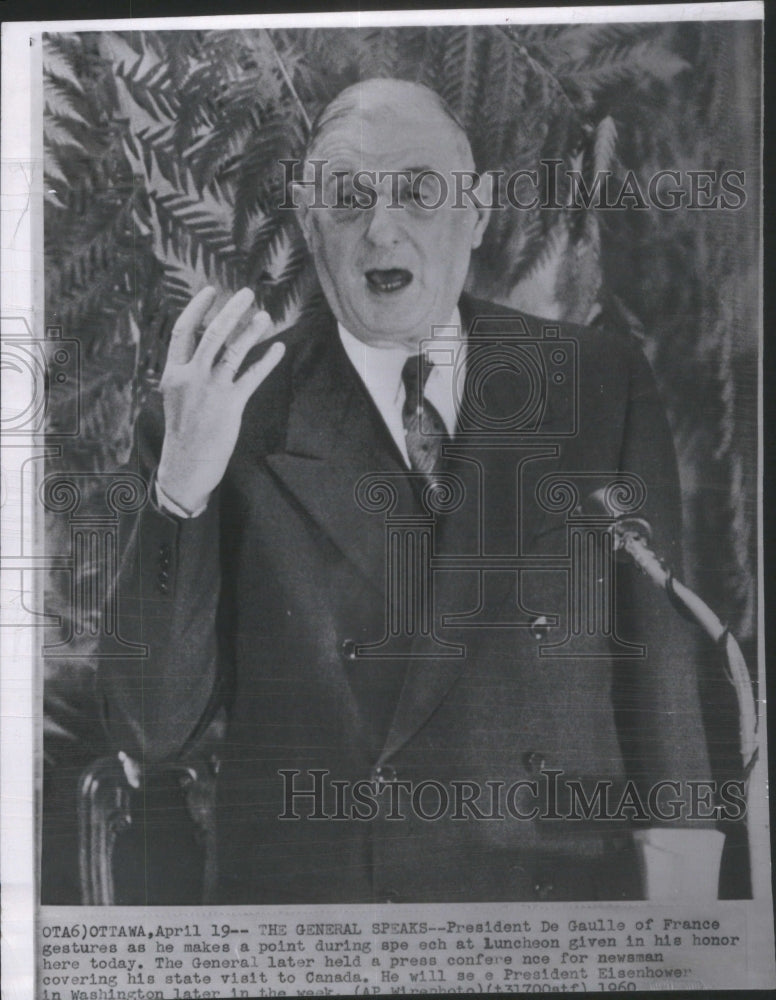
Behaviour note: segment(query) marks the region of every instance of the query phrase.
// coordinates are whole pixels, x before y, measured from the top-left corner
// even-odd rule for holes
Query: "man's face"
[[[433,325],[448,322],[461,292],[467,274],[471,250],[480,244],[487,217],[464,198],[464,207],[454,207],[455,184],[452,170],[472,170],[471,156],[462,133],[439,110],[426,102],[427,106],[353,110],[326,126],[316,143],[311,159],[325,161],[321,174],[323,188],[317,197],[330,207],[313,208],[315,191],[308,187],[303,194],[307,202],[300,215],[303,230],[314,257],[321,286],[338,320],[355,336],[373,346],[406,345],[410,350],[431,335]],[[449,195],[439,208],[427,208],[440,198],[440,182],[433,177],[418,178],[425,169],[445,176]],[[362,183],[374,190],[374,205],[365,209],[352,201],[369,204],[373,197],[358,194],[359,171]],[[390,172],[381,182],[377,176],[380,171]]]

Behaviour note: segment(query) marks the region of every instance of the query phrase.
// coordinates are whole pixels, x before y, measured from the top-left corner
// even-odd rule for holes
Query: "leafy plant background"
[[[300,156],[311,119],[338,91],[358,79],[386,75],[421,81],[440,92],[466,125],[480,169],[537,169],[540,159],[555,159],[591,178],[596,170],[612,170],[620,180],[632,169],[644,187],[658,169],[680,170],[687,191],[687,170],[743,170],[748,200],[738,211],[496,211],[468,282],[474,293],[550,318],[611,324],[640,336],[665,399],[679,454],[686,532],[685,579],[729,622],[753,664],[755,644],[757,392],[759,308],[759,25],[747,21],[668,24],[80,33],[47,35],[44,42],[45,242],[46,321],[82,343],[81,435],[57,463],[69,472],[116,469],[129,456],[134,418],[160,375],[172,322],[191,295],[208,282],[224,296],[248,284],[281,330],[322,303],[310,260],[291,212],[279,210],[285,181],[279,160]],[[80,657],[49,662],[46,675],[44,865],[44,897],[50,902],[75,902],[74,780],[82,765],[101,751],[91,687],[94,666],[87,640]],[[68,623],[70,595],[52,578],[47,602]],[[724,713],[727,696],[710,676],[703,695]],[[67,552],[66,525],[51,518],[50,545]],[[50,414],[50,430],[57,428],[56,404]]]

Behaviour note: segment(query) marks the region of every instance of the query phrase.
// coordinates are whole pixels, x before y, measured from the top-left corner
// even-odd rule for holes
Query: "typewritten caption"
[[[735,970],[747,966],[747,912],[738,904],[652,906],[642,903],[633,906],[584,904],[568,905],[413,906],[213,909],[43,908],[38,958],[38,996],[45,1000],[134,1000],[241,997],[466,993],[630,992],[635,990],[734,986]]]

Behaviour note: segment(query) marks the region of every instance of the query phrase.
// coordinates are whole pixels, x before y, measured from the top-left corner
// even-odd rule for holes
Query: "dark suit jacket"
[[[381,641],[392,601],[386,594],[386,513],[370,512],[354,501],[354,486],[366,473],[387,472],[397,491],[395,511],[417,519],[423,508],[394,443],[340,344],[334,319],[305,321],[283,334],[286,357],[250,401],[226,476],[204,515],[182,522],[148,506],[131,528],[121,575],[120,631],[149,648],[146,660],[103,661],[97,677],[106,723],[115,745],[147,761],[184,752],[217,704],[227,705],[228,725],[218,781],[220,902],[258,903],[623,898],[640,894],[627,820],[517,818],[479,798],[480,813],[502,813],[502,820],[447,814],[436,820],[414,815],[408,795],[398,801],[403,818],[338,819],[333,780],[437,781],[449,792],[453,782],[504,783],[539,781],[538,796],[547,787],[546,772],[562,772],[560,799],[567,779],[611,782],[614,802],[629,777],[644,791],[657,781],[708,777],[689,630],[657,591],[624,564],[616,569],[615,625],[586,635],[587,610],[571,602],[568,506],[546,477],[557,473],[579,485],[581,496],[623,469],[641,478],[647,491],[640,514],[652,523],[655,549],[679,566],[680,503],[672,442],[648,365],[627,335],[561,327],[562,354],[551,353],[540,321],[463,296],[462,318],[509,316],[507,325],[525,322],[526,365],[516,367],[499,352],[498,325],[472,331],[460,429],[444,466],[464,484],[462,506],[435,519],[434,557],[456,557],[458,566],[434,571],[436,638],[464,649],[465,654],[361,658],[355,648]],[[297,771],[294,788],[312,788],[314,770],[325,771],[326,819],[311,819],[312,800],[294,799],[298,819],[280,819],[289,779],[279,771]],[[141,428],[137,465],[150,475],[162,436],[153,424]],[[505,555],[541,556],[520,573],[474,559],[462,568],[462,556]],[[512,812],[529,813],[538,797],[526,784],[511,802]],[[427,786],[419,810],[429,816],[440,802],[438,786]],[[646,656],[630,656],[628,643],[645,644]],[[535,413],[520,394],[539,391]],[[538,370],[547,385],[531,384]]]

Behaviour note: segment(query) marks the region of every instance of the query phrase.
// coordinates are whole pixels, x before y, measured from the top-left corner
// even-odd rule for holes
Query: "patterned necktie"
[[[448,438],[446,427],[438,411],[424,396],[425,386],[433,365],[422,353],[408,357],[401,372],[406,395],[403,410],[403,420],[405,431],[405,439],[408,455],[412,469],[430,476],[439,468],[442,452],[442,445]]]

